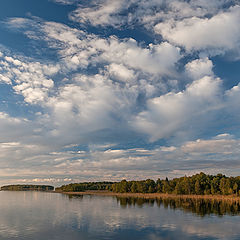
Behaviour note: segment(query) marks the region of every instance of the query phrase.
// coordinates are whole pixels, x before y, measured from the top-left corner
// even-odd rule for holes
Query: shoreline
[[[119,197],[128,198],[129,197],[147,199],[204,199],[209,200],[228,201],[236,201],[240,202],[240,196],[228,195],[178,195],[174,194],[154,193],[117,193],[106,191],[86,191],[84,192],[57,192],[55,193],[60,193],[68,195],[87,195],[106,196]]]

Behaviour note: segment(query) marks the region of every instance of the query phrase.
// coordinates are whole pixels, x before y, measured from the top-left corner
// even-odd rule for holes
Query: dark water
[[[28,192],[0,192],[0,240],[18,239],[19,240],[50,240],[54,239],[59,240],[105,240],[109,239],[120,240],[160,240],[164,239],[168,240],[209,239],[240,239],[240,205],[237,203],[230,203],[213,201],[193,200],[182,201],[166,200],[151,200],[145,201],[141,199],[108,197],[100,196],[70,196],[54,193]]]

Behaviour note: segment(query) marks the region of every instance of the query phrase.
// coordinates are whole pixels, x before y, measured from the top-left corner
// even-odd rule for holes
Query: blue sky
[[[93,0],[89,1],[71,0],[2,0],[0,4],[0,145],[0,184],[21,183],[48,183],[56,186],[68,182],[110,180],[175,177],[194,174],[201,171],[213,174],[220,172],[229,175],[239,175],[240,165],[240,112],[239,108],[240,92],[239,76],[240,68],[240,1],[218,0],[192,0],[188,1],[180,0]]]

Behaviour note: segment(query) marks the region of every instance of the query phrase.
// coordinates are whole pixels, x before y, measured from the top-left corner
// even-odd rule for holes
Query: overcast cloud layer
[[[0,150],[0,183],[47,183],[58,185],[75,181],[102,180],[111,180],[172,177],[193,174],[200,171],[214,174],[220,172],[229,175],[239,175],[240,163],[240,107],[240,83],[238,66],[240,68],[240,1],[220,0],[195,0],[191,1],[177,0],[92,0],[87,2],[79,0],[42,0],[44,4],[56,8],[56,12],[50,12],[50,18],[35,14],[29,10],[15,16],[11,14],[3,19],[0,31],[8,37],[16,36],[16,40],[6,41],[0,40],[0,127],[1,133]],[[9,9],[14,8],[14,0],[10,0],[6,5]]]

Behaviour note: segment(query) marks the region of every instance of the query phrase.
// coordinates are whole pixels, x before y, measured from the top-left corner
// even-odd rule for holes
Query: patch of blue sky
[[[0,30],[1,31],[0,38],[0,43],[18,53],[19,52],[27,56],[32,57],[36,57],[39,59],[43,59],[54,60],[57,56],[56,52],[52,49],[48,48],[46,42],[42,41],[34,41],[28,38],[21,30],[17,31],[15,29],[11,31],[5,26],[4,22],[11,18],[24,18],[28,19],[37,18],[44,19],[44,21],[48,21],[59,22],[65,24],[69,23],[68,14],[69,11],[73,10],[73,6],[63,6],[47,0],[37,1],[39,0],[20,0],[22,1],[14,0],[1,1],[0,16],[0,22],[2,22]]]
[[[15,93],[11,91],[12,90],[7,88],[9,88],[6,84],[5,86],[1,85],[0,88],[0,95],[1,93],[0,100],[0,111],[3,112],[7,113],[12,117],[21,118],[25,118],[31,121],[35,121],[39,114],[41,114],[45,113],[45,109],[43,108],[39,105],[31,105],[24,102],[24,98],[22,96]]]
[[[46,20],[47,21],[54,21],[62,23],[68,23],[69,21],[68,17],[68,13],[72,11],[76,7],[69,5],[64,6],[62,5],[56,4],[55,2],[47,0],[40,0],[42,1],[36,0],[2,0],[1,2],[0,15],[0,20],[2,21],[12,17],[24,17],[35,16]]]
[[[214,68],[213,69],[215,74],[223,80],[223,85],[225,89],[230,89],[238,84],[240,80],[240,60],[235,61],[230,59],[228,56],[227,60],[224,56],[217,56],[213,58],[212,59],[214,66]]]
[[[83,29],[87,32],[95,34],[103,38],[107,38],[111,36],[116,36],[120,39],[127,39],[131,38],[135,40],[141,45],[145,47],[150,44],[156,42],[161,43],[162,37],[153,37],[151,33],[141,26],[136,26],[135,25],[133,29],[132,27],[127,25],[121,28],[117,28],[110,26],[106,27],[98,26],[95,27],[87,24],[83,24],[85,25],[80,25],[82,29]],[[156,40],[156,38],[159,40],[157,41]]]

